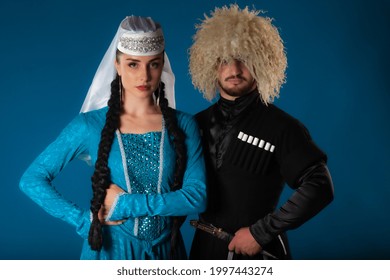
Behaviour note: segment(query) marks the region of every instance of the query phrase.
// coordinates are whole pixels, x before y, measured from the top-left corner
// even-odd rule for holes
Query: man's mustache
[[[231,79],[240,79],[244,81],[248,81],[247,80],[244,76],[243,78],[240,74],[236,75],[233,75],[226,78],[225,77],[225,81],[227,81]]]

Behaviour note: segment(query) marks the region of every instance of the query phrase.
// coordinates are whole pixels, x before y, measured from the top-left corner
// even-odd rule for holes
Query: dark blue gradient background
[[[300,120],[307,126],[318,145],[327,152],[335,187],[335,201],[316,217],[298,229],[289,232],[293,256],[297,259],[390,259],[390,220],[388,207],[390,195],[389,150],[389,97],[390,1],[329,0],[325,1],[299,0],[295,1],[267,0],[261,1],[237,1],[241,6],[246,5],[267,11],[267,15],[274,18],[286,45],[288,60],[287,81],[276,104]],[[0,259],[78,259],[82,241],[71,226],[48,215],[19,190],[18,185],[22,173],[33,160],[59,133],[79,111],[96,69],[122,18],[130,14],[151,16],[163,25],[167,43],[167,51],[176,76],[177,108],[193,114],[209,105],[193,87],[189,78],[187,51],[191,44],[195,23],[216,6],[230,3],[226,1],[163,1],[43,0],[13,0],[0,2],[0,37],[1,145],[1,192]],[[81,162],[76,161],[68,166],[55,180],[56,187],[67,197],[85,207],[89,206],[91,169]],[[187,223],[182,230],[189,248],[193,231]],[[286,190],[283,197],[283,202],[291,191]]]

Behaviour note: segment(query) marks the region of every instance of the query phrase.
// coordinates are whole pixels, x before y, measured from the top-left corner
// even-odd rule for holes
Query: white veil
[[[81,109],[81,112],[86,112],[102,108],[106,106],[111,94],[111,83],[114,79],[116,75],[116,70],[114,64],[116,53],[118,47],[119,39],[125,34],[134,34],[155,32],[157,29],[161,29],[160,25],[156,23],[150,18],[146,18],[131,16],[125,18],[121,23],[96,72]],[[169,106],[175,109],[175,90],[174,92],[175,77],[172,71],[170,63],[167,55],[165,51],[164,58],[164,65],[161,80],[165,85],[165,96],[168,100]]]

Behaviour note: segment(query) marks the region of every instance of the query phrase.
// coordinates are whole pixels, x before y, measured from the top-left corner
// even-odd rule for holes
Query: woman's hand
[[[120,187],[115,184],[111,184],[107,190],[106,191],[106,196],[103,204],[98,214],[100,222],[105,225],[117,225],[121,224],[126,220],[111,221],[107,221],[105,220],[113,204],[115,199],[118,194],[124,193],[124,192]]]

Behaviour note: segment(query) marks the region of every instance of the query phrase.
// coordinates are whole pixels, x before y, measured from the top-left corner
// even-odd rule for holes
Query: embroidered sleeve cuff
[[[120,199],[125,197],[125,195],[129,195],[131,194],[122,193],[118,194],[115,198],[113,203],[107,216],[105,220],[105,221],[109,222],[110,221],[115,221],[122,220],[124,215],[124,207],[119,206],[122,204],[123,204],[123,199]]]

